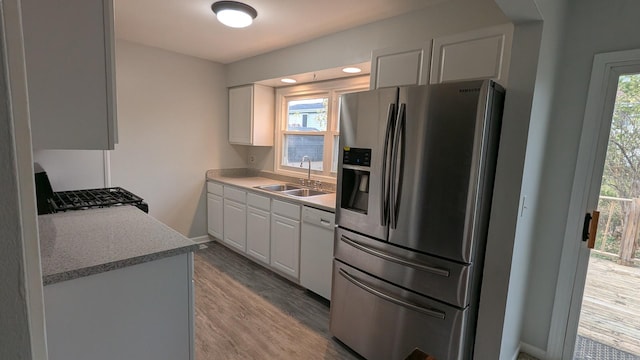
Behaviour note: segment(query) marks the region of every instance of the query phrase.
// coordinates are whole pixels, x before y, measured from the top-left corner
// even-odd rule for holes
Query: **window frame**
[[[283,87],[276,89],[276,112],[274,168],[274,173],[297,177],[302,176],[306,177],[307,167],[290,166],[282,164],[286,135],[300,135],[323,136],[323,170],[311,170],[314,179],[332,182],[336,182],[337,168],[333,170],[335,139],[339,134],[339,99],[341,94],[369,90],[369,76],[367,75],[312,83]],[[327,127],[325,131],[296,131],[287,129],[288,102],[292,100],[299,100],[327,97]]]

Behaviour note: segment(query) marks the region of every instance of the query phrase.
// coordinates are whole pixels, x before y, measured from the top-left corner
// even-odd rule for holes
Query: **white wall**
[[[149,203],[150,214],[188,237],[206,236],[206,202],[205,173],[207,169],[246,167],[246,147],[228,145],[227,91],[225,84],[224,67],[220,64],[120,40],[116,44],[116,81],[117,87],[119,143],[111,154],[111,177],[113,186],[121,186],[139,195]]]
[[[566,25],[566,42],[563,46],[560,65],[553,91],[554,97],[546,140],[538,207],[534,237],[535,243],[530,273],[530,280],[522,340],[527,343],[545,350],[552,320],[551,315],[554,304],[562,248],[567,222],[577,222],[584,214],[568,214],[572,186],[593,58],[596,53],[640,48],[640,26],[636,14],[640,13],[640,3],[632,0],[620,0],[609,2],[594,0],[569,0],[569,12],[564,18]],[[567,239],[574,242],[578,239]]]

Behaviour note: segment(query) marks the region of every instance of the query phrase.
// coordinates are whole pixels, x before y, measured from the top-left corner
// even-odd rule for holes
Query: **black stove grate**
[[[138,206],[146,206],[142,198],[135,195],[130,192],[119,187],[114,187],[110,188],[88,189],[70,191],[54,192],[50,202],[54,212],[106,207],[128,204]]]

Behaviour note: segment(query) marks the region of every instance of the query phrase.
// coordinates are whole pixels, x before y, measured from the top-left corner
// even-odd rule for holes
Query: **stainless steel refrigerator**
[[[382,89],[342,95],[340,109],[340,135],[334,261],[330,330],[335,337],[367,359],[403,359],[417,348],[439,360],[470,359],[472,355],[485,246],[489,219],[504,97],[504,90],[492,80]]]

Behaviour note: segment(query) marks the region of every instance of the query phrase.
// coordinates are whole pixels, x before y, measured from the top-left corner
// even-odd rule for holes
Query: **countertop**
[[[197,250],[198,245],[169,227],[135,207],[124,206],[64,212],[39,216],[40,245],[43,279],[45,285],[91,275],[179,254]]]
[[[272,197],[277,199],[295,203],[331,212],[335,212],[335,208],[336,200],[335,193],[329,193],[324,195],[320,195],[302,198],[289,196],[275,192],[263,190],[254,187],[258,186],[279,184],[283,184],[287,182],[263,177],[248,176],[223,176],[207,173],[207,180],[216,181],[225,184],[234,186]]]

